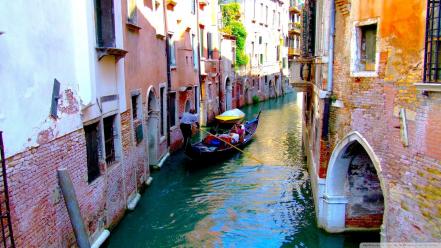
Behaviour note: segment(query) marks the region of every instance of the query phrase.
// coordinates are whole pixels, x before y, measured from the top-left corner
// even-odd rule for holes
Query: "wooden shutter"
[[[96,16],[96,23],[97,41],[99,47],[115,47],[115,36],[114,19],[113,0],[95,0]]]
[[[57,118],[57,112],[58,102],[60,91],[60,84],[58,80],[56,79],[54,79],[53,89],[52,96],[51,107],[50,114],[55,118]]]
[[[86,142],[87,154],[87,158],[88,178],[88,182],[91,182],[100,175],[99,164],[99,159],[98,146],[99,148],[98,139],[98,123],[96,123],[84,127],[85,133]]]
[[[208,58],[212,59],[211,58],[213,57],[212,44],[212,34],[209,32],[207,32],[207,42]]]

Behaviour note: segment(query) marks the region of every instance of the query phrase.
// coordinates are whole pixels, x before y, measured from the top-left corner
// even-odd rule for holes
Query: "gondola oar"
[[[249,155],[248,156],[261,164],[263,164],[263,162],[262,161],[247,153],[243,150],[234,145],[227,141],[219,137],[208,132],[204,130],[200,129],[202,132],[212,136],[221,141],[234,148],[245,155]]]

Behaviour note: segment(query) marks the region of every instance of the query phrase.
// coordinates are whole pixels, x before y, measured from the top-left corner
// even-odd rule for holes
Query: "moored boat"
[[[214,135],[210,134],[207,136],[211,136],[211,140],[218,141],[209,143],[203,141],[192,144],[187,148],[185,152],[187,156],[194,160],[198,160],[205,161],[215,160],[225,158],[237,152],[251,142],[257,129],[261,111],[254,119],[244,122],[244,135],[242,139],[238,142],[233,144],[227,141],[218,135]]]

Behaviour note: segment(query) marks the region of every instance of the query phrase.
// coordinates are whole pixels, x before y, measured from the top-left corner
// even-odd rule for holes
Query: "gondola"
[[[212,161],[227,158],[234,154],[238,152],[237,148],[241,149],[251,142],[257,129],[261,112],[253,119],[244,123],[245,130],[245,134],[242,142],[234,143],[234,147],[220,140],[217,145],[206,144],[202,141],[189,145],[185,151],[185,153],[191,160],[198,161]]]

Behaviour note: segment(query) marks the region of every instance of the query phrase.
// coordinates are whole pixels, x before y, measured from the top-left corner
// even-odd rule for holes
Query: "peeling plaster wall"
[[[22,151],[31,146],[37,146],[50,140],[81,128],[82,124],[79,113],[80,107],[80,102],[78,94],[78,80],[87,80],[87,75],[82,74],[75,59],[79,59],[77,52],[77,45],[86,46],[87,41],[80,42],[75,36],[81,36],[81,33],[73,32],[71,28],[65,27],[74,27],[77,16],[73,3],[61,1],[29,1],[20,0],[11,2],[3,2],[0,11],[1,30],[5,32],[0,38],[0,55],[5,62],[0,67],[0,80],[1,84],[0,97],[0,130],[4,131],[5,144],[7,157]],[[54,77],[61,82],[60,92],[61,96],[58,107],[58,119],[49,118],[52,96],[52,92]],[[51,9],[50,15],[41,9]]]

